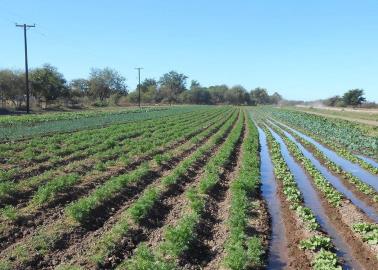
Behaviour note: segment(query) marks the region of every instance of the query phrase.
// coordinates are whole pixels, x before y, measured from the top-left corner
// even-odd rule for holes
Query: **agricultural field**
[[[309,113],[317,114],[322,116],[347,120],[356,122],[357,123],[366,124],[376,126],[378,126],[378,110],[374,109],[356,109],[346,108],[324,107],[326,108],[318,107],[305,107],[299,106],[297,107],[287,107],[287,109],[292,109]]]
[[[378,140],[375,127],[290,109],[283,109],[266,106],[251,107],[221,106],[173,106],[167,107],[111,111],[0,117],[0,269],[55,269],[59,270],[104,269],[166,270],[171,269],[199,270],[232,269],[378,269]]]

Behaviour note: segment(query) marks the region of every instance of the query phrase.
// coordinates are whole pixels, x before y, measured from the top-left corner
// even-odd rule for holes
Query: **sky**
[[[378,102],[378,0],[320,0],[314,1],[292,0],[185,0],[116,0],[108,1],[102,0],[28,1],[0,0],[0,68],[24,69],[23,34],[21,28],[16,28],[14,23],[36,24],[36,28],[28,29],[29,66],[33,68],[49,63],[57,67],[67,79],[86,78],[93,67],[110,67],[116,69],[126,78],[129,89],[135,89],[137,82],[137,72],[134,67],[143,67],[142,78],[158,78],[172,69],[188,76],[188,86],[191,79],[197,80],[204,86],[219,84],[242,85],[248,90],[258,87],[267,88],[269,93],[277,91],[287,99],[314,100],[342,94],[349,89],[364,88],[367,99]]]

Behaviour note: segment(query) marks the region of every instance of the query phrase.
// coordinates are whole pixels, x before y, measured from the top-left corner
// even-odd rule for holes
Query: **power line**
[[[140,81],[140,73],[141,69],[144,69],[141,67],[139,67],[134,69],[138,70],[138,82],[139,80],[138,87],[138,92],[139,92],[138,96],[139,96],[138,98],[139,108],[141,108],[141,97],[140,86],[141,88]]]
[[[16,27],[23,27],[24,33],[24,38],[25,56],[25,81],[26,85],[27,107],[27,112],[29,115],[30,111],[30,95],[29,86],[28,67],[28,63],[27,44],[27,38],[26,31],[28,28],[35,27],[35,24],[31,25],[23,24],[16,24]]]

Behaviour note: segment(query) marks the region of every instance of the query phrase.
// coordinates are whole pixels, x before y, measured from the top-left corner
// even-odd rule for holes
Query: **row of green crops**
[[[332,172],[338,175],[352,184],[361,192],[368,196],[371,196],[371,198],[374,202],[378,202],[378,194],[374,188],[360,180],[359,178],[350,173],[345,171],[338,165],[332,161],[321,151],[313,144],[307,140],[299,136],[295,133],[283,126],[278,124],[280,128],[281,128],[287,132],[292,136],[299,142],[318,159],[321,160],[324,165]]]
[[[92,263],[102,265],[107,257],[120,247],[121,240],[132,227],[137,225],[151,210],[157,201],[161,199],[162,195],[169,190],[172,186],[176,184],[188,173],[189,169],[205,155],[209,153],[219,145],[227,135],[236,119],[234,116],[228,120],[208,141],[188,157],[177,165],[171,172],[160,180],[160,182],[146,189],[143,193],[121,216],[118,222],[107,232],[98,239],[86,256]],[[191,139],[191,143],[195,143],[197,141],[202,139],[201,137],[207,136],[209,134],[204,134],[199,137]]]
[[[149,150],[162,145],[167,142],[168,142],[173,138],[178,138],[184,134],[190,129],[194,132],[194,130],[198,130],[198,123],[201,123],[202,119],[200,118],[192,122],[190,126],[186,121],[182,122],[177,121],[177,125],[174,125],[174,129],[168,124],[164,123],[165,129],[162,129],[152,135],[147,134],[145,140],[141,140],[134,142],[130,142],[129,152],[136,154],[135,152],[130,152],[134,149],[138,149],[139,154]],[[0,199],[5,199],[9,196],[20,193],[35,187],[43,183],[42,181],[49,181],[49,177],[44,177],[44,174],[42,174],[27,180],[19,182],[15,182],[11,180],[2,181],[0,184]],[[114,148],[107,154],[110,156],[115,156],[117,149],[121,153],[125,151],[121,146],[120,148]],[[100,152],[98,153],[104,154],[104,152]],[[49,175],[48,173],[45,175]]]
[[[62,237],[67,236],[80,226],[80,223],[74,222],[69,210],[75,203],[69,205],[66,209],[67,214],[52,223],[37,228],[32,236],[21,243],[14,244],[7,252],[6,257],[0,263],[1,266],[8,266],[11,268],[17,266],[21,267],[31,261],[35,256],[39,256],[50,252],[56,247],[55,244],[62,239]],[[150,168],[154,170],[158,169],[154,164],[154,160],[151,160],[148,164],[143,164],[133,171],[128,173],[124,176],[114,177],[118,180],[108,180],[100,187],[91,192],[92,195],[83,198],[92,198],[90,199],[85,199],[86,203],[83,204],[83,208],[81,213],[90,213],[93,206],[97,207],[100,205],[95,201],[104,199],[103,203],[107,200],[106,195],[110,195],[104,187],[116,188],[128,181],[129,183],[138,181],[138,178],[143,176],[145,172],[145,168]],[[192,124],[195,126],[185,130],[186,134],[181,134],[181,139],[174,136],[169,139],[172,141],[176,140],[176,145],[179,145],[180,140],[185,143],[182,138],[191,133],[195,128],[198,130],[203,130],[202,125]],[[170,150],[175,152],[177,157],[182,152],[187,149],[183,146],[179,151],[176,149]],[[179,134],[183,127],[176,127],[175,135]],[[107,184],[108,183],[115,183],[115,185]],[[89,212],[86,210],[88,205]]]
[[[108,138],[110,135],[115,134],[122,137],[125,133],[134,132],[129,135],[135,137],[142,133],[139,131],[145,129],[153,131],[160,123],[164,123],[164,121],[174,123],[178,120],[189,120],[202,115],[204,111],[193,111],[164,117],[159,119],[131,122],[126,124],[118,125],[113,125],[103,128],[80,131],[68,134],[66,133],[43,137],[33,138],[15,143],[5,143],[0,145],[0,158],[8,165],[17,162],[33,161],[38,162],[44,161],[49,157],[63,157],[77,151],[92,147],[92,146],[104,141],[113,142],[112,138]],[[222,109],[209,110],[206,112],[210,114],[218,113],[225,110],[223,107]]]
[[[267,138],[271,156],[274,167],[275,178],[282,183],[283,189],[283,193],[290,204],[290,207],[305,224],[312,235],[310,238],[301,240],[301,248],[313,254],[313,259],[312,263],[314,269],[336,269],[341,270],[336,255],[333,251],[330,238],[326,236],[319,230],[320,226],[311,210],[303,205],[303,197],[296,183],[293,175],[290,171],[281,153],[281,149],[279,144],[273,137],[269,130],[265,126],[263,128]]]
[[[76,173],[68,173],[65,171],[67,173],[47,181],[47,179],[39,177],[38,180],[46,180],[46,184],[43,184],[43,181],[37,181],[36,178],[31,181],[24,181],[14,185],[14,187],[9,185],[7,190],[2,192],[2,195],[14,195],[23,191],[27,188],[31,188],[37,184],[40,186],[28,204],[23,208],[18,211],[18,216],[12,215],[14,217],[21,217],[25,214],[29,215],[44,205],[57,197],[58,193],[62,193],[76,184],[83,181],[89,172],[81,177]],[[208,117],[203,117],[203,119],[199,119],[192,121],[191,125],[186,125],[185,121],[180,125],[174,125],[175,128],[169,132],[156,133],[155,136],[149,137],[139,142],[133,142],[132,147],[138,151],[129,150],[130,157],[134,157],[141,155],[154,157],[159,147],[165,143],[175,140],[183,134],[188,133],[187,137],[191,137],[191,134],[197,133],[202,130],[198,128],[198,123],[207,124],[203,127],[211,127],[198,134],[201,134],[211,132],[217,129],[225,121],[218,118],[208,119]],[[148,149],[138,147],[138,144],[147,145]],[[131,162],[130,158],[123,161],[123,166],[127,166],[127,160]],[[228,119],[231,114],[229,112],[224,119]],[[155,145],[150,145],[147,141],[152,141]],[[116,156],[117,153],[112,152],[112,156]],[[16,193],[14,194],[9,194],[9,192]],[[4,209],[10,209],[8,206]],[[107,166],[104,165],[105,171]],[[172,125],[169,129],[173,129]],[[101,175],[97,175],[98,179]],[[178,134],[175,130],[180,132]],[[111,163],[110,166],[115,164]],[[165,154],[166,156],[169,152]]]
[[[141,111],[146,112],[165,110],[170,107],[148,107],[140,109],[138,108],[121,108],[116,108],[105,110],[97,109],[99,110],[89,110],[70,112],[55,112],[39,114],[34,114],[12,115],[0,116],[0,127],[3,127],[15,125],[19,123],[22,123],[26,125],[30,125],[34,123],[64,120],[81,119],[79,118],[88,117],[86,118],[92,117],[113,114],[125,114],[136,113]]]
[[[87,197],[83,197],[73,204],[70,205],[67,209],[67,214],[74,219],[79,222],[85,221],[92,210],[100,204],[107,200],[111,200],[118,192],[122,190],[123,187],[136,179],[140,179],[144,176],[148,175],[151,169],[147,166],[141,165],[141,171],[135,178],[131,174],[118,176],[111,179],[104,184]],[[199,127],[193,127],[194,129]]]
[[[231,156],[235,149],[237,143],[241,136],[244,124],[244,114],[241,114],[237,124],[228,137],[215,156],[213,156],[204,168],[204,174],[197,187],[189,189],[186,193],[188,202],[184,213],[175,226],[166,226],[164,234],[164,240],[154,249],[149,248],[143,243],[137,248],[133,257],[119,265],[118,269],[133,269],[137,270],[148,269],[177,269],[177,261],[179,257],[184,251],[188,249],[191,243],[196,238],[195,231],[197,226],[205,209],[207,193],[218,183],[222,170],[230,160]]]
[[[253,198],[258,195],[260,183],[260,168],[259,153],[258,132],[256,128],[249,117],[247,119],[247,135],[241,147],[241,164],[239,173],[236,179],[230,184],[231,196],[231,201],[228,224],[229,230],[229,234],[225,248],[226,254],[224,259],[224,263],[229,269],[236,270],[259,268],[263,266],[262,256],[264,252],[261,239],[257,236],[251,236],[247,234],[247,229],[250,217],[249,215],[253,208]]]
[[[269,125],[273,130],[280,135],[287,147],[292,156],[302,165],[307,172],[312,178],[314,182],[316,187],[322,192],[329,203],[334,206],[340,206],[342,195],[341,193],[337,191],[321,173],[312,163],[309,159],[305,157],[297,145],[286,136],[283,131],[273,125]]]
[[[118,124],[151,119],[156,119],[167,116],[197,110],[208,110],[207,106],[200,107],[194,106],[179,106],[161,110],[154,110],[150,111],[138,110],[131,113],[108,113],[103,115],[87,117],[81,117],[74,119],[40,122],[33,123],[25,126],[25,122],[21,121],[15,122],[11,125],[7,124],[6,126],[0,128],[0,140],[6,141],[9,140],[14,140],[22,138],[59,132],[70,132],[78,130],[106,126],[112,124]]]
[[[266,110],[273,118],[284,122],[294,126],[300,129],[310,136],[314,136],[317,139],[321,138],[327,145],[333,145],[336,143],[350,150],[350,151],[368,155],[369,156],[378,160],[378,138],[366,135],[368,133],[359,127],[359,125],[348,121],[337,119],[331,119],[321,116],[302,112],[298,112],[290,110],[270,108]]]
[[[332,186],[316,167],[312,164],[310,160],[305,157],[296,144],[289,139],[283,132],[274,127],[272,127],[276,132],[280,134],[292,155],[298,160],[307,172],[312,178],[318,191],[323,195],[332,207],[338,208],[341,204],[343,199],[345,202],[345,197]],[[349,224],[349,223],[345,224],[353,230],[364,235],[362,238],[370,244],[375,245],[378,243],[377,227],[373,224],[365,223]],[[365,237],[364,230],[361,230],[361,228],[369,228],[373,233],[369,234],[369,237]]]
[[[213,112],[208,115],[199,115],[192,113],[192,115],[182,117],[178,116],[166,121],[161,121],[157,122],[155,127],[145,126],[141,125],[139,130],[143,133],[135,138],[135,131],[124,132],[120,129],[116,131],[112,130],[107,133],[107,138],[103,138],[103,142],[99,141],[91,147],[81,150],[81,144],[73,144],[71,148],[76,150],[72,154],[67,157],[57,157],[50,153],[47,155],[50,157],[49,161],[30,166],[23,169],[17,169],[17,167],[9,169],[2,174],[0,174],[1,179],[0,182],[13,179],[21,179],[25,176],[31,177],[38,172],[38,177],[43,177],[44,174],[49,174],[53,168],[54,169],[58,170],[63,163],[69,164],[73,161],[78,160],[82,160],[82,163],[88,164],[89,159],[100,161],[113,160],[119,156],[131,151],[139,145],[144,147],[146,152],[152,145],[155,142],[151,139],[159,135],[164,138],[164,134],[169,134],[171,130],[175,130],[178,124],[181,128],[194,123],[192,117],[196,117],[195,123],[200,123],[208,121],[208,120],[214,122],[220,117],[224,116],[227,111],[222,112]],[[146,142],[143,144],[138,142]]]

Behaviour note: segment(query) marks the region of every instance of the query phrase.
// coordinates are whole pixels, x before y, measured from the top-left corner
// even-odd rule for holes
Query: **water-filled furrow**
[[[361,155],[355,155],[371,165],[377,168],[378,168],[378,162],[371,158]]]
[[[331,238],[337,250],[337,256],[341,258],[343,262],[343,269],[362,269],[358,262],[352,257],[353,253],[342,237],[334,227],[328,217],[322,205],[321,200],[312,185],[310,180],[308,176],[303,169],[295,160],[290,154],[285,144],[280,136],[271,129],[269,128],[273,136],[277,141],[280,144],[282,155],[297,183],[298,187],[303,195],[304,201],[305,206],[311,209],[315,216],[321,227]]]
[[[284,130],[281,129],[287,137],[297,145],[304,156],[309,159],[312,163],[321,173],[331,184],[335,188],[340,192],[369,217],[376,222],[378,222],[378,214],[375,209],[370,206],[366,203],[355,196],[355,194],[346,187],[339,178],[332,174],[327,168],[322,165],[320,161],[315,158],[311,152],[310,152],[290,134]],[[275,126],[279,128],[276,124]]]
[[[262,187],[261,185],[262,196],[267,203],[268,209],[271,219],[271,237],[269,247],[269,253],[267,269],[284,269],[288,260],[287,253],[287,242],[285,232],[284,223],[282,219],[280,200],[277,196],[277,186],[273,170],[273,165],[270,157],[265,133],[258,127],[260,147],[260,157],[261,161],[260,166],[260,172]]]
[[[294,132],[298,135],[312,143],[332,161],[341,167],[344,171],[352,173],[353,175],[357,177],[362,181],[371,186],[378,191],[378,176],[375,176],[362,168],[358,165],[347,160],[343,158],[336,153],[318,142],[312,138],[293,128],[278,121],[274,120],[276,122],[286,127]]]

